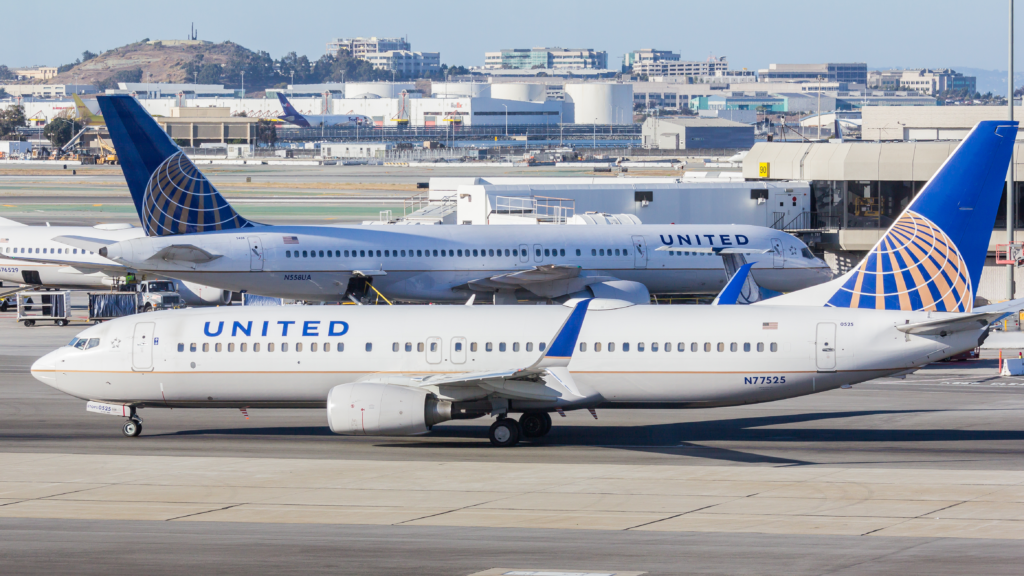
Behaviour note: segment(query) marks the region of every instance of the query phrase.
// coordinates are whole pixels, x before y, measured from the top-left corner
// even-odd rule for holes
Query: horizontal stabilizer
[[[17,227],[27,226],[27,225],[16,221],[1,217],[0,218],[0,227],[8,227],[19,226]]]
[[[975,314],[896,326],[897,329],[905,333],[919,335],[936,335],[943,336],[956,332],[981,329],[985,327],[1006,314],[1002,312],[986,314]]]

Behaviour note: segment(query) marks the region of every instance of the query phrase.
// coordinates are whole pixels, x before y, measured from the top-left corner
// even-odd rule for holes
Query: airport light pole
[[[508,112],[507,105],[502,104],[505,109],[505,134],[507,140],[508,134]]]
[[[593,147],[596,153],[596,130],[597,120],[598,120],[595,116],[593,127]]]
[[[245,70],[241,71],[241,84],[242,98],[246,97],[245,96],[244,84],[244,80]]]
[[[1014,11],[1013,0],[1009,0],[1008,60],[1008,118],[1012,122],[1014,114],[1014,85],[1013,78],[1014,52],[1013,37],[1014,28],[1013,23]],[[1011,159],[1006,179],[1006,212],[1007,244],[1014,241],[1014,219],[1015,215],[1014,202],[1014,179],[1013,175],[1015,154],[1011,153]],[[1015,265],[1007,265],[1007,299],[1013,299],[1015,295]],[[1012,149],[1015,153],[1016,145]]]

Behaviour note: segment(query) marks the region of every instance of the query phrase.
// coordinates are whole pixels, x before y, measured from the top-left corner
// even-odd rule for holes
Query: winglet
[[[571,359],[588,308],[593,299],[586,299],[577,303],[573,311],[564,322],[553,340],[548,347],[546,353],[535,366],[541,367],[566,366]]]
[[[747,280],[748,275],[753,263],[747,263],[740,267],[712,303],[712,305],[736,305],[742,289]]]

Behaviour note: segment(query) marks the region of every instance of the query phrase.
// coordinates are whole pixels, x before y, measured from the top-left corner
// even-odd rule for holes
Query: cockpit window
[[[85,349],[90,349],[99,346],[100,340],[99,338],[90,338],[87,345],[86,345]]]
[[[83,350],[85,349],[87,344],[88,344],[88,339],[78,339],[76,343],[75,342],[74,347],[78,349]]]
[[[815,258],[812,252],[807,248],[802,248],[801,253],[804,258],[813,260]]]
[[[72,339],[67,346],[72,347],[74,347],[78,341],[79,339],[76,337]]]

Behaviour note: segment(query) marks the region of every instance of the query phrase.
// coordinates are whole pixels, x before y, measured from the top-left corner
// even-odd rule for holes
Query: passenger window
[[[750,343],[744,343],[743,346],[743,351],[745,352],[749,352],[751,351],[751,347]]]
[[[737,352],[738,350],[738,344],[734,342],[730,344],[730,351],[733,352]]]
[[[664,345],[664,351],[666,352],[670,352],[672,348],[670,342],[666,342]]]
[[[491,342],[487,342],[486,344],[485,342],[485,351],[488,352],[492,352],[493,350],[493,346]]]
[[[312,342],[310,346],[310,351],[313,352],[317,352],[318,348],[318,344],[316,342]],[[301,345],[296,345],[299,346]]]
[[[405,250],[401,250],[400,253],[402,257],[404,257],[406,256],[406,252]]]
[[[596,352],[601,352],[602,350],[602,343],[598,342],[595,342],[593,349]]]
[[[622,351],[625,352],[629,352],[630,348],[630,344],[628,342],[624,342],[623,344],[622,342]]]
[[[280,350],[282,352],[288,352],[288,343],[284,342],[286,343],[281,343]]]
[[[235,344],[233,343],[229,343],[227,347],[227,351],[230,352],[234,352],[235,350]]]
[[[477,352],[478,347],[476,342],[474,342],[470,344],[470,351],[473,352]]]
[[[407,352],[411,352],[412,350],[412,343],[408,342],[406,343],[405,344],[405,351]]]
[[[420,343],[417,343],[417,351],[420,352],[424,352],[424,345],[421,341]]]
[[[499,351],[501,352],[505,352],[506,350],[506,343],[502,342],[500,343],[499,344]]]
[[[360,250],[359,253],[360,253],[360,257],[365,257],[365,250]]]
[[[177,350],[180,354],[180,352],[184,352],[184,343],[178,343],[177,348]]]
[[[694,343],[691,343],[691,352],[697,352],[698,350],[698,345],[695,341]]]
[[[604,248],[599,250],[599,255],[602,256],[606,255],[605,254]]]
[[[526,345],[526,351],[529,352],[533,351],[533,343],[531,342],[527,342]]]
[[[333,257],[333,253],[332,250],[328,250],[327,253],[327,257]]]
[[[620,256],[620,251],[619,249],[615,249],[615,256]],[[652,347],[652,351],[654,351],[653,349]]]
[[[455,345],[455,351],[457,352],[461,352],[463,348],[463,344],[460,342],[456,342]]]
[[[560,256],[565,256],[565,249],[560,249]]]
[[[349,257],[350,256],[349,251],[350,250],[345,250],[344,253],[345,257]]]
[[[546,343],[544,342],[542,342],[538,344],[538,350],[541,352],[545,351],[546,347]]]
[[[764,344],[759,342],[758,344],[757,342],[757,352],[763,352],[764,350]]]
[[[724,343],[720,342],[717,345],[717,351],[720,352],[724,352],[725,348],[725,347]]]
[[[505,248],[504,253],[506,257],[510,256],[510,250]]]
[[[547,257],[551,256],[550,255],[550,250],[548,249],[544,249],[544,255]]]
[[[607,348],[608,352],[614,352],[615,350],[615,343],[613,342],[609,342]]]
[[[365,351],[368,352],[372,352],[372,343],[367,342],[365,345]]]
[[[256,342],[258,343],[254,343],[253,347],[253,351],[257,354],[260,350],[260,343]]]
[[[301,352],[303,349],[303,345],[301,342],[295,344],[295,351],[297,352]]]
[[[514,352],[518,352],[520,348],[520,346],[518,342],[514,342],[512,346],[512,351]]]
[[[343,342],[339,342],[336,346],[336,351],[340,353],[341,352],[343,352],[345,347]]]
[[[322,250],[319,251],[319,256],[322,257],[324,257],[324,251]]]
[[[580,249],[576,249],[576,256],[581,256],[581,251]]]
[[[462,257],[463,255],[463,251],[460,249],[457,250],[457,255],[458,257]]]
[[[202,351],[205,352],[209,352],[210,347],[209,344],[210,343],[204,343],[202,347]]]
[[[291,252],[290,250],[286,250],[286,258],[290,258],[291,256]]]
[[[422,250],[417,250],[417,257],[422,257]]]
[[[493,249],[489,249],[488,251],[488,255],[492,257],[494,256],[494,251]]]
[[[398,342],[394,342],[392,348],[393,352],[399,352],[400,348],[400,344]]]
[[[640,352],[644,352],[645,350],[645,346],[643,342],[638,342],[637,347],[637,351]]]
[[[386,249],[385,251],[384,249],[384,256],[386,257],[390,257],[390,251]]]
[[[536,256],[539,257],[541,256],[541,249],[537,248],[536,251]]]
[[[580,342],[579,345],[579,351],[582,352],[586,352],[587,350],[587,346],[585,342]]]
[[[778,351],[778,347],[777,343],[773,342],[770,345],[770,351],[772,352],[776,352]]]
[[[518,249],[512,249],[512,255],[517,257],[518,255]]]
[[[308,251],[304,250],[302,252],[303,258],[308,257]]]
[[[275,350],[275,345],[273,342],[269,342],[267,348],[267,352],[270,353],[274,352]]]
[[[243,342],[244,343],[241,343],[239,348],[240,352],[247,352],[248,344]]]
[[[704,351],[706,352],[710,352],[711,350],[711,343],[707,342],[704,345]]]
[[[686,348],[685,343],[679,342],[677,345],[677,351],[680,352],[685,352]]]
[[[652,342],[651,347],[651,351],[654,352],[658,352],[659,350],[659,346],[657,342]]]

